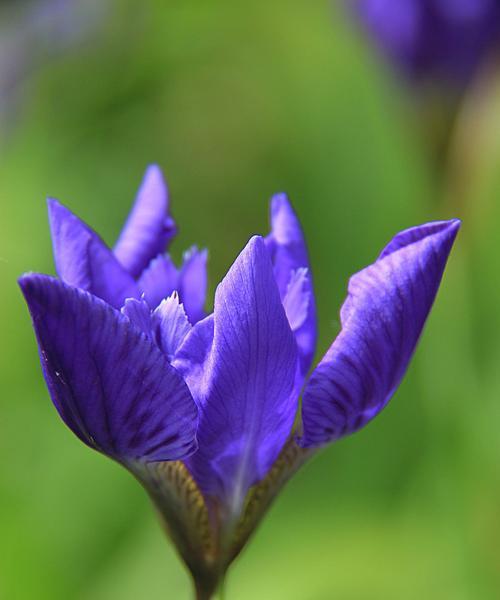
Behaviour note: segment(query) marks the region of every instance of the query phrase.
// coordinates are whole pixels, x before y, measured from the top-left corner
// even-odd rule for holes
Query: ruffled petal
[[[389,243],[376,262],[356,274],[350,279],[347,298],[341,310],[342,330],[312,375],[305,390],[302,404],[303,430],[302,446],[321,445],[358,430],[380,412],[390,399],[404,375],[436,295],[449,254],[460,225],[458,220],[426,224],[401,232]]]
[[[198,411],[187,386],[159,349],[126,317],[96,297],[49,276],[33,274],[20,278],[20,284],[30,310],[39,346],[43,372],[54,404],[62,418],[78,437],[91,447],[122,462],[137,460],[155,461],[185,458],[195,450]]]
[[[308,269],[308,275],[300,289],[303,304],[307,304],[305,317],[300,327],[294,329],[299,350],[300,368],[300,374],[304,377],[310,368],[315,353],[317,337],[316,309],[307,249],[300,223],[285,194],[277,194],[271,200],[270,218],[271,222],[271,232],[265,240],[273,258],[275,276],[282,300],[286,298],[289,287],[299,269]]]
[[[167,244],[176,232],[175,223],[168,213],[169,208],[168,191],[159,166],[151,165],[146,171],[134,205],[127,221],[114,248],[115,255],[124,268],[134,277],[138,277],[154,257],[165,251]]]
[[[61,279],[69,285],[88,291],[104,300],[116,308],[120,308],[127,297],[139,297],[139,291],[132,277],[118,262],[111,251],[98,236],[90,228],[68,209],[54,199],[48,199],[49,220],[51,231],[55,263],[57,272]]]
[[[188,335],[173,364],[183,373],[201,412],[198,432],[199,450],[189,461],[188,465],[205,494],[216,497],[230,514],[238,513],[248,488],[264,477],[278,455],[291,431],[297,407],[297,395],[294,387],[297,359],[297,348],[281,302],[270,259],[262,238],[254,237],[239,256],[216,291],[214,315],[197,324]]]
[[[171,361],[184,339],[191,329],[191,325],[188,319],[183,306],[180,302],[176,291],[171,296],[161,302],[153,313],[152,318],[154,328],[157,342],[160,348]]]

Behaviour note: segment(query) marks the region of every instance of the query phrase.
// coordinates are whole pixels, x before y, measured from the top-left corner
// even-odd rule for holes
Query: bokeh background
[[[407,85],[383,59],[340,2],[273,0],[246,4],[227,0],[113,0],[0,2],[0,599],[5,600],[96,600],[149,598],[188,599],[192,592],[188,576],[160,529],[146,495],[126,472],[77,441],[55,414],[42,379],[33,332],[15,279],[26,270],[53,272],[45,199],[48,194],[61,199],[112,243],[127,213],[147,163],[158,162],[167,176],[180,233],[171,251],[177,257],[193,242],[209,248],[211,292],[250,235],[267,231],[268,197],[281,189],[290,194],[307,234],[314,271],[321,331],[319,357],[339,329],[338,313],[349,275],[370,262],[396,231],[422,221],[459,216],[464,222],[432,314],[407,377],[385,412],[363,431],[324,450],[291,481],[228,576],[227,599],[324,600],[498,599],[500,592],[500,235],[500,86],[494,69],[469,92],[458,113],[455,102],[433,105],[435,94]],[[435,143],[444,130],[437,115],[456,125],[444,143]]]

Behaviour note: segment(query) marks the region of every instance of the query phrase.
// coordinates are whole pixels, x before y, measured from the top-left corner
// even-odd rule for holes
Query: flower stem
[[[219,577],[221,578],[216,579],[201,577],[194,578],[196,597],[195,595],[196,600],[224,600],[224,576]]]
[[[216,591],[214,595],[214,599],[217,600],[224,600],[225,596],[225,591],[224,593],[225,585],[225,579],[221,578],[219,582],[219,584]]]

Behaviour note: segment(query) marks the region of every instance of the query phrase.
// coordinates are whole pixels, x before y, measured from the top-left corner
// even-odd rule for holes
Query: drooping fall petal
[[[95,296],[46,275],[32,274],[20,278],[20,285],[29,307],[38,341],[43,372],[54,404],[65,423],[88,445],[123,462],[134,460],[158,461],[184,458],[196,449],[195,435],[198,417],[197,409],[187,386],[159,349],[126,317]]]
[[[302,406],[303,425],[304,431],[301,443],[305,446],[321,445],[358,430],[372,419],[386,405],[402,379],[415,348],[438,289],[449,254],[460,225],[460,221],[453,220],[427,224],[401,232],[386,247],[376,262],[356,274],[350,279],[347,298],[341,310],[341,332],[313,373],[305,389]]]

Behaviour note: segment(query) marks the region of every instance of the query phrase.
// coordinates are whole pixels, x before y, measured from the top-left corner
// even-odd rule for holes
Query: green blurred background
[[[167,176],[180,233],[172,249],[176,258],[193,242],[209,248],[211,292],[250,235],[267,230],[268,199],[273,192],[287,190],[300,216],[308,239],[315,278],[321,332],[318,357],[338,331],[338,314],[348,276],[370,261],[397,230],[427,220],[460,216],[465,222],[444,277],[443,286],[406,379],[385,412],[363,431],[326,449],[292,480],[229,575],[227,599],[295,600],[498,599],[500,592],[500,374],[499,243],[500,148],[479,136],[464,136],[471,173],[456,168],[454,181],[438,176],[412,91],[403,89],[338,5],[328,1],[235,3],[228,0],[88,1],[64,21],[20,3],[0,3],[0,63],[4,77],[0,91],[0,333],[0,599],[94,600],[151,598],[190,599],[190,579],[160,529],[145,493],[125,471],[83,445],[65,428],[52,407],[40,371],[34,334],[15,279],[24,271],[54,272],[44,198],[50,194],[64,201],[112,244],[126,215],[147,163],[158,162]],[[500,93],[489,102],[489,131],[499,131]]]

